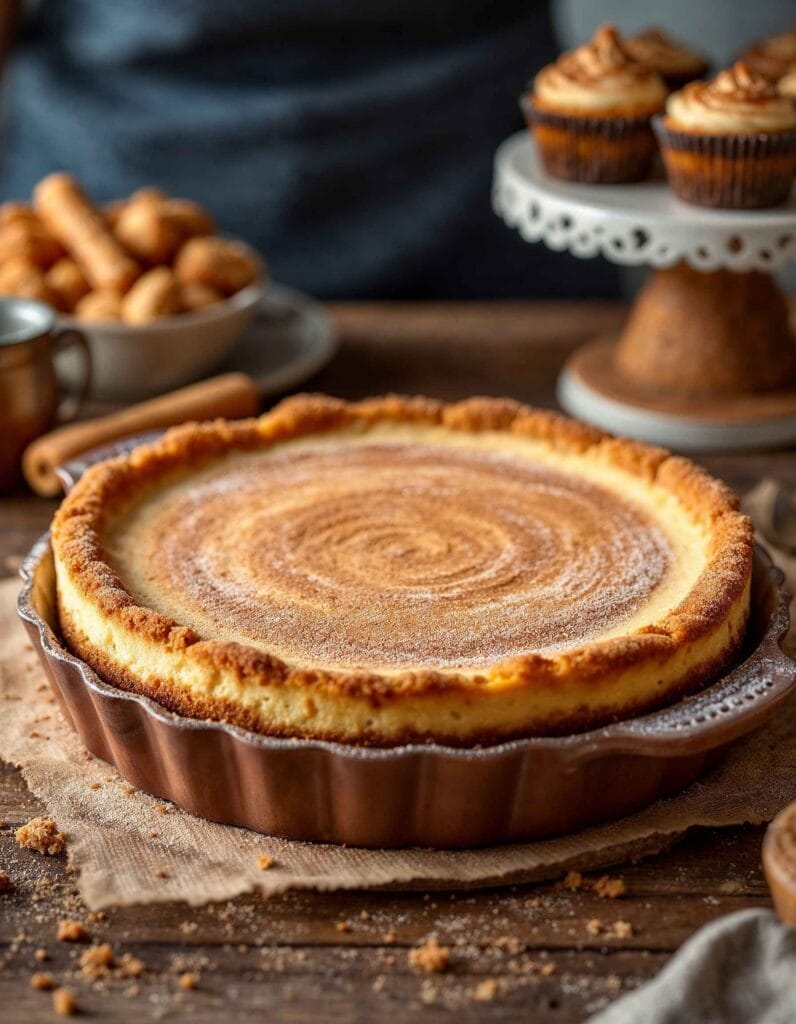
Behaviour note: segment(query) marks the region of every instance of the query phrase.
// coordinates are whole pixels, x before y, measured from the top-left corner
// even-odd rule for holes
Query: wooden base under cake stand
[[[770,275],[761,272],[697,271],[684,264],[655,271],[636,301],[625,328],[617,338],[599,338],[577,351],[569,360],[559,381],[559,399],[566,410],[613,431],[682,450],[735,450],[785,445],[796,441],[796,341],[791,327],[788,302]]]
[[[617,339],[598,339],[573,355],[559,380],[558,398],[567,411],[608,430],[682,450],[712,451],[780,446],[796,442],[796,344],[789,322],[787,301],[770,274],[796,260],[796,189],[785,205],[769,210],[710,210],[680,202],[663,179],[620,185],[591,185],[558,180],[546,173],[527,131],[508,138],[496,152],[493,182],[494,211],[527,240],[586,259],[599,256],[622,266],[652,266],[654,273],[635,304],[625,329]]]

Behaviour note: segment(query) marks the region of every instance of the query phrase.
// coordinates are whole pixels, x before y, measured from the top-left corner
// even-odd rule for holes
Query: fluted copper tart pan
[[[58,634],[52,550],[46,535],[37,542],[22,567],[24,584],[17,607],[64,713],[91,753],[113,764],[135,787],[172,801],[198,816],[285,837],[375,847],[423,845],[444,848],[476,846],[562,834],[621,816],[686,786],[719,756],[727,744],[763,723],[793,688],[796,665],[778,646],[789,625],[788,598],[782,575],[760,549],[755,555],[751,624],[743,659],[731,673],[695,696],[658,712],[573,736],[518,740],[473,750],[418,744],[388,749],[360,748],[330,742],[269,738],[229,724],[184,718],[165,709],[151,699],[114,688],[66,649]]]

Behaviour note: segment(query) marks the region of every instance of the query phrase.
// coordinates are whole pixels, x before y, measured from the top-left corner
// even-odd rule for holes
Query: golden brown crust
[[[232,673],[236,678],[259,686],[299,688],[310,694],[342,695],[378,706],[403,699],[457,693],[477,697],[484,684],[497,676],[506,687],[561,690],[572,678],[582,687],[597,688],[618,673],[637,667],[653,670],[677,651],[701,640],[722,626],[746,593],[751,571],[753,536],[750,521],[737,512],[737,498],[724,486],[694,464],[656,448],[612,437],[597,429],[550,412],[531,409],[506,399],[476,398],[450,405],[428,399],[388,396],[351,404],[317,394],[289,398],[261,419],[186,425],[169,431],[160,441],[90,469],[61,505],[52,527],[53,546],[62,570],[94,607],[129,633],[176,653],[189,653],[192,664]],[[386,420],[440,425],[461,432],[502,431],[542,441],[558,452],[584,454],[657,484],[673,495],[710,534],[709,563],[684,601],[658,622],[635,635],[599,641],[552,656],[522,655],[478,674],[429,670],[388,674],[294,668],[265,651],[235,643],[201,640],[193,630],[136,603],[105,559],[101,540],[109,515],[166,475],[192,468],[232,450],[249,451],[297,437]],[[97,648],[62,608],[62,628],[71,647],[117,686],[147,693],[163,704],[185,714],[233,720],[244,727],[269,732],[252,712],[220,698],[206,700],[182,692],[163,680],[143,684],[125,673],[105,652]],[[733,634],[709,667],[686,673],[662,695],[663,703],[700,685],[737,649],[742,636]],[[558,731],[594,723],[594,709],[588,708],[581,722],[570,717],[552,726]],[[472,738],[481,742],[496,738],[490,735]]]

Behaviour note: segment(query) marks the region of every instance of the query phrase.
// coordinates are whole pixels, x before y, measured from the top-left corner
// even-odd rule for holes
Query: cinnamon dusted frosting
[[[653,27],[626,39],[624,47],[632,59],[664,75],[684,75],[690,73],[699,74],[706,66],[705,58],[697,51],[674,39],[668,33],[657,27]]]
[[[794,63],[790,70],[778,81],[778,89],[780,93],[793,100],[796,101],[796,63]]]
[[[60,624],[69,646],[107,679],[188,715],[226,719],[265,733],[387,745],[421,738],[462,744],[583,728],[665,702],[704,683],[722,667],[740,644],[748,612],[752,533],[725,490],[693,465],[654,448],[612,440],[595,429],[507,402],[482,398],[449,406],[421,399],[386,398],[350,405],[316,395],[290,400],[260,420],[189,426],[87,473],[63,503],[52,528]]]
[[[556,62],[545,67],[538,73],[534,81],[534,99],[546,106],[586,113],[600,114],[627,108],[650,112],[662,108],[666,94],[666,88],[659,74],[631,57],[615,29],[608,24],[599,28],[590,42],[561,56]]]
[[[796,64],[796,25],[789,30],[761,40],[755,43],[740,57],[752,70],[774,81],[786,74],[791,66]]]
[[[788,98],[780,93],[775,85],[763,76],[750,70],[744,62],[738,62],[731,68],[723,71],[710,82],[693,82],[670,96],[666,106],[667,123],[670,127],[713,134],[736,134],[791,131],[796,128],[796,108]]]

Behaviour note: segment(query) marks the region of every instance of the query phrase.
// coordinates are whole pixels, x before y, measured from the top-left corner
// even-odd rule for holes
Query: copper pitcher
[[[19,482],[21,455],[28,443],[57,423],[67,421],[75,416],[90,387],[91,361],[88,345],[82,333],[74,329],[58,330],[54,311],[45,304],[21,298],[0,297],[0,491],[10,490]],[[74,348],[80,358],[81,371],[76,388],[64,389],[58,383],[54,362],[57,353]]]

